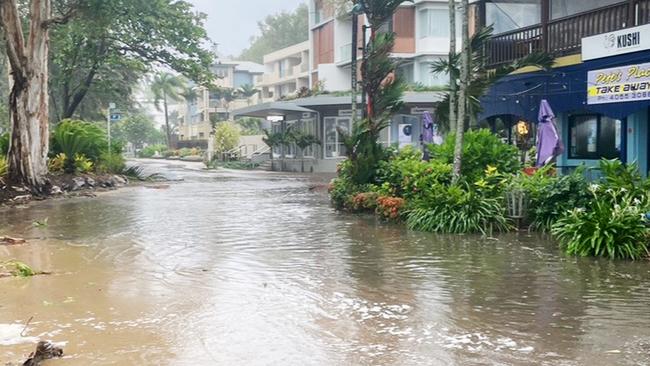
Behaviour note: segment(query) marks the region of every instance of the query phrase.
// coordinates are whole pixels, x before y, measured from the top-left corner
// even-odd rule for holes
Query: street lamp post
[[[352,33],[351,56],[351,108],[353,121],[357,116],[357,103],[358,81],[358,35],[359,15],[362,11],[362,7],[360,3],[357,2],[352,9]],[[365,35],[364,37],[364,49],[365,47]]]

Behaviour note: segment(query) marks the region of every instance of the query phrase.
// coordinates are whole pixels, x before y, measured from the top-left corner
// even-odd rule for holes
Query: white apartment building
[[[386,26],[396,34],[396,41],[393,56],[403,61],[399,71],[408,83],[429,86],[443,86],[449,81],[445,75],[435,75],[430,72],[431,62],[439,58],[447,58],[449,51],[449,14],[448,1],[416,0],[412,3],[406,3],[397,10],[392,19]],[[352,16],[345,10],[335,10],[329,0],[309,0],[310,28],[309,40],[312,50],[310,79],[312,86],[321,83],[328,91],[342,91],[350,89],[351,72]],[[362,47],[362,25],[359,25],[359,47]],[[457,35],[460,40],[460,13],[458,19]],[[365,24],[365,16],[360,16],[359,24]],[[361,51],[357,56],[361,60]]]
[[[281,99],[285,97],[294,95],[304,88],[310,88],[309,77],[309,66],[310,42],[306,41],[299,44],[293,45],[271,53],[264,56],[264,74],[258,87],[261,91],[261,97],[264,102]]]

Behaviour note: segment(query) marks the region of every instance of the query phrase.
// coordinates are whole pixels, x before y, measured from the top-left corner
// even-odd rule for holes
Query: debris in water
[[[46,217],[43,221],[38,221],[38,220],[33,222],[33,226],[39,228],[43,228],[48,226],[48,219],[50,219]]]
[[[35,352],[31,354],[29,359],[25,361],[22,365],[25,366],[39,366],[42,361],[49,359],[55,358],[59,358],[63,356],[63,350],[50,342],[40,341],[37,346]]]
[[[5,236],[0,236],[0,244],[7,245],[12,245],[25,244],[27,241],[24,239]]]

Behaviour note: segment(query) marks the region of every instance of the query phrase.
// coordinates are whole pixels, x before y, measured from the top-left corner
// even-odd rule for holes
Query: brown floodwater
[[[650,364],[650,262],[621,262],[565,257],[549,239],[528,234],[483,238],[475,236],[441,236],[407,231],[403,226],[378,223],[374,218],[339,213],[330,208],[323,190],[311,188],[323,178],[256,172],[205,172],[190,164],[145,163],[150,171],[162,170],[168,177],[181,180],[159,188],[133,187],[90,198],[56,200],[0,211],[0,234],[28,238],[29,245],[0,247],[0,260],[17,259],[54,275],[0,280],[0,365],[22,362],[40,338],[62,343],[66,356],[48,365],[646,365]],[[32,225],[47,218],[47,226]]]

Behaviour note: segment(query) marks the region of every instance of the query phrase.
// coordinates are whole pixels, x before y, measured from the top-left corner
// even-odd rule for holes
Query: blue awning
[[[537,122],[537,112],[541,99],[547,99],[556,113],[579,112],[599,113],[612,118],[621,119],[650,106],[650,101],[625,102],[596,105],[587,105],[587,77],[589,71],[646,62],[650,61],[650,50],[631,54],[589,61],[580,64],[543,71],[507,76],[494,85],[487,94],[481,100],[483,111],[479,117],[483,119],[503,115],[514,115],[531,122]]]

